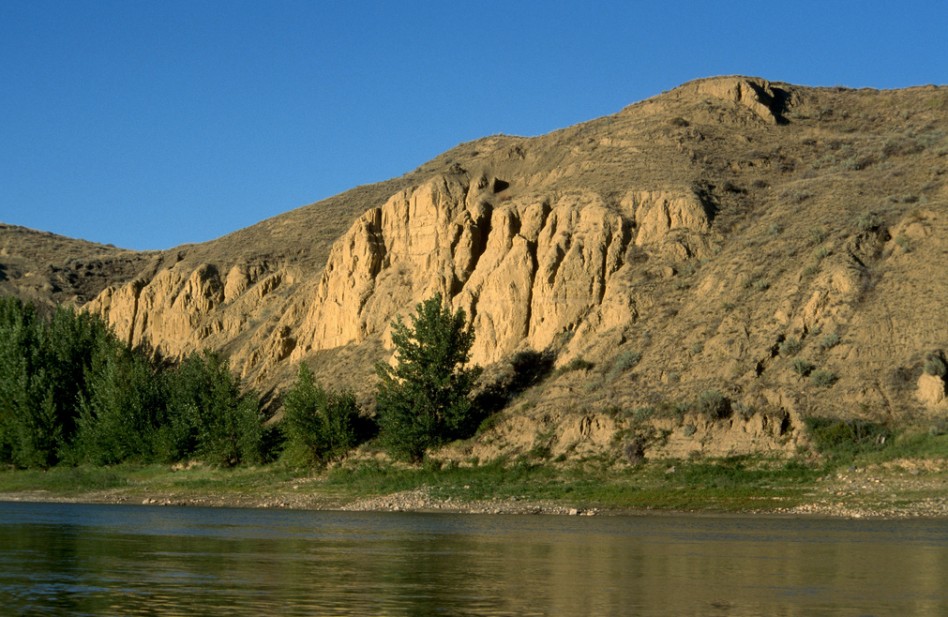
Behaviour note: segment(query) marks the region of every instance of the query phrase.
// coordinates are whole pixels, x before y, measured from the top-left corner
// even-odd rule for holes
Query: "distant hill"
[[[221,349],[249,384],[277,394],[303,360],[325,384],[371,394],[374,362],[387,359],[388,324],[439,291],[472,317],[477,337],[473,360],[488,367],[489,389],[506,408],[473,442],[454,447],[452,457],[484,459],[525,452],[568,458],[620,453],[677,456],[792,451],[801,443],[803,419],[812,415],[922,423],[947,412],[944,376],[932,369],[948,350],[948,175],[948,88],[932,86],[890,91],[803,87],[745,77],[721,77],[692,82],[608,116],[536,138],[494,136],[461,145],[400,178],[356,189],[276,217],[210,242],[161,252],[137,253],[0,225],[0,291],[47,303],[71,302],[104,317],[131,345],[146,344],[173,358],[201,348]],[[532,369],[552,359],[548,375]]]
[[[149,259],[148,253],[140,253],[69,238],[16,226],[0,223],[0,294],[18,296],[44,306],[65,303],[82,305],[96,297],[106,286],[120,284],[134,277]]]

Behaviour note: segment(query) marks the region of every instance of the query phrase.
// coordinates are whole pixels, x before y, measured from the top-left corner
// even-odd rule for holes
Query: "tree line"
[[[34,306],[11,297],[0,298],[0,464],[45,468],[60,464],[172,463],[192,459],[223,466],[267,462],[279,455],[292,465],[320,465],[343,456],[365,440],[375,438],[395,458],[419,462],[430,448],[473,433],[484,414],[470,396],[480,370],[467,366],[474,335],[463,311],[451,312],[438,295],[417,305],[408,325],[400,317],[393,322],[394,364],[379,364],[375,414],[370,417],[360,409],[352,392],[331,390],[318,383],[305,363],[300,365],[296,381],[283,397],[284,418],[279,424],[268,423],[259,394],[243,387],[222,355],[194,352],[178,362],[167,362],[145,349],[128,347],[96,316],[60,307],[45,315]]]
[[[166,363],[141,349],[132,349],[117,338],[99,317],[61,307],[46,316],[30,304],[8,297],[0,299],[0,461],[20,467],[48,467],[61,463],[112,464],[122,462],[174,462],[192,458],[226,466],[261,460],[264,441],[260,400],[253,392],[245,392],[223,358],[212,353],[194,353],[175,364]]]

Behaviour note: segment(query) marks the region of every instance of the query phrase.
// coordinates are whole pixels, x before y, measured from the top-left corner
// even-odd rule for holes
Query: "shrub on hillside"
[[[810,375],[816,367],[815,365],[810,362],[803,359],[797,358],[792,362],[792,367],[795,372],[802,377],[806,377]]]
[[[639,352],[629,350],[620,353],[614,358],[612,366],[608,373],[608,378],[612,379],[616,377],[620,374],[632,368],[638,364],[642,356]]]
[[[841,340],[839,334],[834,332],[826,335],[822,338],[819,344],[820,349],[824,350],[828,350],[838,345]]]
[[[480,432],[491,415],[506,406],[517,396],[546,379],[552,371],[555,361],[555,354],[550,350],[539,352],[528,348],[513,354],[509,359],[507,367],[503,367],[488,379],[482,377],[480,386],[475,398],[474,409],[480,416],[478,432]]]
[[[948,372],[948,365],[938,352],[931,354],[927,357],[924,363],[923,370],[927,374],[944,378]]]
[[[715,390],[708,390],[701,393],[698,398],[696,404],[697,410],[701,413],[713,419],[723,419],[728,417],[731,412],[731,408],[730,401],[719,392]]]
[[[838,380],[838,376],[833,372],[820,369],[822,370],[816,370],[811,373],[810,378],[813,385],[820,387],[829,387],[835,384]]]
[[[795,355],[802,349],[803,345],[799,339],[795,338],[787,338],[779,344],[778,350],[781,356],[787,357]]]

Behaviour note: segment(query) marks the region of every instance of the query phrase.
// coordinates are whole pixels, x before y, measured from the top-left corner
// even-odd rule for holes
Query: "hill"
[[[948,279],[943,273],[948,247],[948,89],[934,86],[888,91],[804,87],[745,77],[719,77],[690,83],[590,122],[533,138],[494,136],[461,145],[400,178],[349,191],[207,243],[142,255],[8,226],[0,227],[0,290],[47,302],[72,302],[102,316],[132,345],[146,343],[171,358],[205,347],[223,351],[248,383],[276,395],[305,361],[324,383],[370,395],[374,362],[388,358],[390,321],[438,291],[471,316],[477,334],[473,360],[488,367],[484,388],[503,409],[474,441],[449,448],[442,456],[463,461],[523,453],[543,458],[706,456],[756,452],[791,453],[805,442],[805,418],[825,417],[905,424],[942,422],[946,413],[944,363],[948,342]]]
[[[133,277],[148,260],[148,254],[124,250],[115,247],[82,241],[11,225],[0,223],[0,295],[14,295],[41,305],[70,304],[83,305],[97,296],[106,286],[120,284]]]

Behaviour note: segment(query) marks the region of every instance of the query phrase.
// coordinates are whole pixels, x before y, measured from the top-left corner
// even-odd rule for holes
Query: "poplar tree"
[[[452,312],[439,294],[415,306],[415,313],[406,325],[400,316],[392,324],[392,341],[395,348],[395,365],[377,364],[377,372],[380,379],[377,392],[377,408],[381,442],[393,457],[417,462],[423,459],[426,450],[471,432],[476,415],[470,394],[481,369],[468,366],[474,334],[463,310]]]

